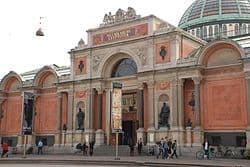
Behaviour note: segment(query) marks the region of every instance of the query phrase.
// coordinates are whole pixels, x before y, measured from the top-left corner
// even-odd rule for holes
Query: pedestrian
[[[161,140],[159,143],[159,153],[157,155],[157,160],[160,156],[161,154],[163,160],[165,157],[165,153],[164,144],[164,140],[162,137]]]
[[[138,149],[138,154],[141,155],[142,147],[142,141],[141,137],[138,141],[137,145]]]
[[[205,157],[207,157],[207,159],[210,159],[209,154],[209,149],[210,145],[207,139],[206,138],[203,144],[203,148],[205,153]]]
[[[4,156],[8,157],[8,154],[9,146],[7,142],[3,142],[2,147],[2,151],[1,158],[5,157]]]
[[[172,148],[173,152],[171,156],[172,159],[174,155],[177,159],[178,158],[177,153],[177,141],[175,139],[174,142],[172,144]]]
[[[93,155],[94,145],[94,141],[91,141],[89,144],[89,155],[92,156]]]
[[[130,136],[129,141],[130,155],[130,156],[134,156],[134,142],[132,138]]]
[[[170,138],[167,143],[168,147],[168,148],[167,155],[168,153],[168,158],[171,157],[172,151],[172,139]]]
[[[169,147],[168,146],[168,137],[165,137],[164,141],[163,142],[164,155],[164,159],[168,159],[169,158],[168,151]]]
[[[84,142],[82,146],[83,155],[87,155],[88,147],[86,144],[86,142]]]
[[[38,145],[38,155],[41,154],[42,156],[43,152],[43,144],[42,140],[39,140]]]

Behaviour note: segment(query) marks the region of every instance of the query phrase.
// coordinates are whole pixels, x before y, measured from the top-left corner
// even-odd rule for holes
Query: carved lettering
[[[115,31],[111,32],[109,32],[101,34],[97,34],[93,36],[93,45],[98,45],[106,43],[108,43],[116,41],[128,39],[137,37],[144,36],[148,34],[148,26],[146,22],[145,24],[143,24],[132,27],[125,29]]]

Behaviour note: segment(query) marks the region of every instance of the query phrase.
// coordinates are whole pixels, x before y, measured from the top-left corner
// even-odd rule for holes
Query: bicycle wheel
[[[227,150],[225,153],[225,157],[228,158],[234,158],[234,156],[232,150]]]
[[[210,158],[215,158],[216,157],[216,153],[213,151],[214,152],[210,152],[209,155]]]
[[[220,151],[216,152],[215,157],[217,158],[221,158],[223,154],[221,153],[223,152]]]
[[[204,152],[203,151],[200,151],[196,152],[196,158],[199,159],[203,159],[204,157]]]

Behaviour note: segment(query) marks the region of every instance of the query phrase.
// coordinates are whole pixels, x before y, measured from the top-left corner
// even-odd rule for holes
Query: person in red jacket
[[[3,142],[2,147],[2,152],[1,157],[4,157],[5,154],[7,158],[8,157],[8,153],[7,155],[8,151],[8,148],[9,146],[7,142]]]

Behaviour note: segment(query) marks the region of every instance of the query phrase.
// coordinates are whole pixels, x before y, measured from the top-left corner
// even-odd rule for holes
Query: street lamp
[[[40,17],[40,22],[39,23],[40,27],[39,28],[36,32],[36,36],[44,36],[44,34],[41,27],[41,19],[44,17]]]

